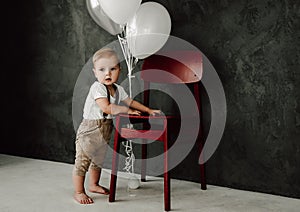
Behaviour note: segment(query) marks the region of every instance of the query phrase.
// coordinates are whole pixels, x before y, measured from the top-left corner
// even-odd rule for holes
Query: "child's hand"
[[[149,108],[148,114],[153,116],[158,115],[162,114],[161,113],[161,111],[160,110],[150,109]]]
[[[140,116],[141,115],[141,111],[136,110],[129,108],[129,109],[127,113],[131,115],[136,115]]]

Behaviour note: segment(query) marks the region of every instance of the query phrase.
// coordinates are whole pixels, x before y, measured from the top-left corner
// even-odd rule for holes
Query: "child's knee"
[[[79,176],[85,176],[85,175],[88,170],[91,163],[90,159],[89,159],[83,155],[80,157],[76,157],[74,166],[73,170],[73,174]]]
[[[91,169],[98,171],[101,171],[101,167],[103,166],[97,165],[96,164],[92,162],[90,168]]]

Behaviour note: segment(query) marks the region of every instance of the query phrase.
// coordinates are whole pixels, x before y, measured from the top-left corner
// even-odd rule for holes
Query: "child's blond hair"
[[[93,58],[93,64],[95,64],[95,62],[101,58],[106,57],[108,57],[115,56],[119,62],[119,58],[117,54],[113,49],[109,48],[103,48],[99,50],[94,53]],[[120,66],[120,63],[117,64]]]

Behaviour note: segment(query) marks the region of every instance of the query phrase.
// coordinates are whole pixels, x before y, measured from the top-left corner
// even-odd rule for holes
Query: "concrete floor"
[[[128,191],[127,186],[128,180],[124,177],[119,177],[117,187],[116,202],[112,203],[108,203],[108,196],[100,195],[90,194],[95,203],[91,205],[81,205],[75,202],[72,197],[73,189],[71,178],[72,169],[72,165],[68,164],[39,160],[24,158],[0,154],[0,212],[79,212],[83,211],[88,212],[117,211],[128,212],[126,211],[151,212],[163,211],[163,178],[150,177],[148,182],[142,183],[140,189]],[[239,190],[209,185],[206,191],[200,190],[200,185],[196,183],[171,179],[172,190],[171,197],[172,200],[171,205],[172,211],[209,212],[246,212],[267,211],[298,212],[300,207],[300,199],[296,199],[260,193]],[[103,174],[100,183],[109,188],[110,170],[103,170]]]

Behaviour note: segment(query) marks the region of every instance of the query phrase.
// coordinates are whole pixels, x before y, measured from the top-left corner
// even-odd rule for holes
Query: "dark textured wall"
[[[299,63],[299,17],[300,5],[299,1],[221,1],[182,1],[173,4],[169,1],[164,3],[171,11],[174,25],[172,34],[187,40],[202,50],[214,65],[223,83],[227,99],[228,115],[224,137],[217,151],[208,163],[208,173],[209,181],[218,184],[254,190],[262,190],[267,192],[283,194],[300,197],[300,150],[299,139],[300,115],[299,96],[300,92],[299,85],[300,80]]]
[[[299,141],[300,131],[300,116],[299,95],[300,91],[299,58],[299,21],[300,3],[296,0],[272,0],[268,1],[254,0],[176,0],[156,0],[168,9],[172,19],[172,29],[171,34],[186,40],[196,46],[209,58],[219,75],[223,84],[227,100],[227,120],[225,132],[219,147],[207,164],[207,173],[208,183],[213,184],[277,194],[300,198],[300,145]],[[5,53],[3,73],[4,81],[12,84],[3,86],[4,135],[6,139],[2,140],[1,153],[5,153],[72,163],[74,159],[74,140],[75,134],[72,122],[72,96],[76,80],[81,70],[95,50],[116,39],[94,23],[88,13],[84,0],[38,0],[32,0],[9,6],[15,8],[13,16],[8,14],[4,18],[4,47]],[[197,152],[193,150],[191,155],[173,171],[173,176],[178,178],[198,181]],[[208,101],[203,104],[209,106]]]

